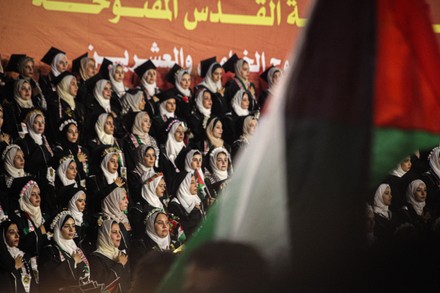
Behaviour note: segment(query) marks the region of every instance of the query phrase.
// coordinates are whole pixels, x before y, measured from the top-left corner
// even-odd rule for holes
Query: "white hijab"
[[[114,183],[114,180],[119,177],[118,171],[117,171],[114,173],[110,173],[107,168],[108,163],[110,159],[111,159],[113,155],[117,155],[119,158],[119,153],[115,152],[111,152],[107,154],[106,155],[100,165],[100,167],[106,179],[108,185]]]
[[[177,198],[182,206],[188,214],[189,213],[195,208],[195,206],[200,204],[201,200],[197,194],[191,194],[190,191],[191,178],[195,176],[194,173],[190,172],[192,173],[187,173],[186,177],[184,179],[181,183],[177,191]]]
[[[27,128],[29,134],[36,144],[41,145],[43,144],[43,134],[37,134],[34,129],[33,126],[35,120],[40,114],[43,118],[43,122],[45,122],[45,118],[42,112],[36,110],[28,114],[29,115],[27,121],[26,120]]]
[[[57,93],[61,99],[62,100],[66,102],[70,107],[74,111],[76,107],[75,96],[71,95],[69,90],[70,84],[73,78],[76,78],[72,75],[67,75],[58,83],[57,88]]]
[[[114,245],[111,238],[111,227],[112,227],[114,223],[118,224],[116,220],[110,219],[106,219],[100,227],[98,232],[97,243],[95,252],[97,252],[116,262],[118,261],[118,259],[120,252],[118,248],[114,246]]]
[[[110,99],[105,99],[102,93],[104,89],[105,86],[109,83],[111,83],[109,81],[105,79],[100,79],[96,84],[94,90],[94,96],[97,101],[102,108],[108,113],[112,112],[111,111]]]
[[[3,154],[4,162],[4,166],[5,170],[11,177],[16,178],[24,177],[25,173],[24,169],[19,169],[14,166],[14,160],[18,150],[22,150],[21,149],[18,145],[13,144],[8,146],[5,150]]]
[[[420,202],[416,201],[415,197],[415,193],[418,187],[422,184],[426,187],[426,185],[422,180],[418,179],[417,180],[413,180],[409,185],[406,192],[406,198],[407,202],[411,205],[420,217],[423,213],[423,208],[424,208],[426,204],[425,200],[424,202]]]
[[[388,206],[384,204],[383,199],[383,195],[386,189],[390,187],[388,184],[381,184],[377,189],[375,193],[373,206],[374,212],[383,216],[388,219],[390,219],[391,218],[389,208]]]
[[[147,216],[145,220],[146,228],[145,232],[158,246],[161,250],[165,250],[169,249],[171,243],[171,239],[169,233],[166,237],[162,238],[160,237],[156,234],[154,225],[157,217],[161,214],[165,214],[166,215],[163,210],[158,210],[158,211],[148,215]]]
[[[276,72],[280,72],[282,75],[282,73],[281,69],[280,69],[276,67],[271,67],[273,68],[269,69],[268,74],[268,85],[270,89],[273,85],[273,77]]]
[[[151,141],[152,139],[148,132],[144,132],[142,129],[142,122],[144,118],[144,117],[149,116],[148,112],[141,111],[140,112],[136,114],[132,129],[132,134],[137,135],[142,142],[143,143],[147,145],[151,145]]]
[[[150,148],[154,150],[156,159],[155,164],[156,168],[157,166],[159,150],[155,148],[158,146],[156,146],[143,144],[136,148],[136,164],[135,171],[139,174],[140,174],[143,181],[147,180],[149,178],[154,175],[155,172],[154,167],[147,167],[144,163],[144,158],[146,153]]]
[[[115,72],[118,67],[122,67],[123,70],[124,68],[122,65],[118,64],[115,65],[110,65],[110,67],[109,76],[112,87],[112,88],[117,94],[120,97],[124,95],[126,91],[126,89],[123,83],[123,81],[118,82],[114,77]]]
[[[228,178],[228,171],[222,171],[216,167],[217,156],[221,153],[225,153],[230,165],[230,156],[228,152],[225,148],[221,147],[216,147],[218,148],[213,149],[210,155],[210,165],[213,171],[213,175],[217,176],[220,180],[224,180]],[[231,166],[228,166],[228,170],[229,168]]]
[[[198,109],[201,114],[203,114],[203,116],[209,118],[211,114],[211,108],[205,108],[203,104],[203,94],[208,90],[204,89],[203,89],[198,92],[198,93],[195,100],[197,109]]]
[[[243,101],[243,96],[246,92],[245,90],[241,89],[239,90],[238,90],[231,101],[231,104],[234,111],[238,116],[244,116],[249,115],[249,111],[248,109],[244,109],[241,107],[242,99]]]
[[[71,156],[64,158],[64,159],[57,169],[57,174],[61,181],[64,186],[66,186],[74,184],[74,187],[77,187],[77,183],[76,183],[75,179],[68,179],[66,175],[67,170],[70,164],[70,163],[75,161],[73,157]]]
[[[139,105],[141,101],[144,97],[142,91],[138,91],[137,93],[133,94],[127,93],[123,96],[122,100],[123,108],[123,113],[136,112],[142,111],[144,109],[140,109]]]
[[[190,75],[188,71],[182,69],[178,71],[177,74],[175,82],[175,85],[179,92],[183,94],[185,96],[189,98],[191,97],[191,92],[189,88],[187,89],[183,89],[181,85],[180,86],[180,82],[185,74],[186,74]]]
[[[159,197],[156,193],[156,189],[158,186],[160,182],[163,177],[163,173],[158,173],[156,174],[155,174],[151,177],[145,180],[145,182],[142,186],[142,197],[153,207],[162,209],[164,208],[162,202],[161,202]]]
[[[30,180],[22,189],[20,193],[20,197],[18,201],[19,202],[19,206],[22,211],[26,212],[32,221],[36,228],[40,227],[44,222],[44,217],[43,219],[42,214],[40,206],[36,207],[30,202],[30,198],[32,191],[33,187],[36,186],[39,190],[38,184],[34,181]]]
[[[153,97],[156,93],[157,85],[157,83],[155,82],[151,84],[147,83],[146,78],[147,75],[150,70],[155,71],[155,69],[148,69],[143,75],[141,79],[141,83],[143,87],[147,90],[149,96]]]
[[[119,203],[122,199],[126,197],[126,193],[124,188],[119,187],[115,189],[102,200],[102,202],[101,206],[103,214],[118,222],[125,223],[129,223],[127,216],[124,212],[120,210]]]
[[[175,131],[176,133],[178,126],[182,126],[184,132],[187,130],[185,125],[183,122],[176,120],[172,126],[168,133],[165,149],[166,149],[166,154],[171,162],[174,164],[174,162],[180,152],[185,146],[185,145],[184,141],[180,142],[177,142],[175,138]]]
[[[202,159],[203,157],[202,153],[199,150],[195,149],[191,149],[187,154],[185,160],[185,171],[188,172],[193,172],[197,170],[197,172],[200,176],[203,181],[204,181],[204,174],[202,170],[202,168],[194,169],[192,169],[191,164],[193,158],[196,154],[201,155]]]
[[[166,108],[166,106],[167,100],[163,100],[159,105],[159,110],[161,117],[165,117],[164,116],[168,119],[170,118],[174,118],[175,117],[175,113],[173,112],[169,112]]]
[[[61,231],[63,225],[68,218],[70,218],[74,219],[70,211],[63,211],[57,215],[58,219],[56,217],[55,219],[56,221],[53,227],[54,235],[53,240],[54,238],[55,243],[65,252],[66,252],[70,257],[73,253],[78,251],[78,247],[73,239],[67,239],[63,238]]]
[[[88,61],[91,60],[93,60],[96,66],[96,63],[94,59],[92,58],[87,57],[83,57],[80,61],[80,75],[81,77],[84,81],[87,80],[93,76],[89,76],[87,72]]]
[[[63,72],[58,71],[57,66],[58,62],[62,60],[65,56],[67,58],[65,54],[63,53],[58,53],[52,60],[51,64],[51,68],[52,74],[56,77],[62,73]]]
[[[238,78],[245,84],[246,88],[246,90],[249,86],[249,81],[243,76],[241,72],[242,72],[242,68],[245,62],[247,63],[244,59],[240,59],[235,63],[234,67],[235,71],[235,76]]]
[[[115,141],[114,135],[108,134],[104,131],[104,126],[106,122],[106,121],[110,114],[106,113],[101,113],[103,114],[100,114],[95,124],[95,131],[98,137],[98,138],[102,144],[113,146]]]
[[[79,191],[75,193],[68,203],[68,210],[70,211],[75,222],[75,225],[80,226],[82,225],[83,221],[83,212],[80,212],[77,207],[76,205],[76,201],[80,198],[80,196],[84,194],[85,196],[85,192],[81,190],[79,190]]]
[[[29,109],[34,107],[32,100],[33,99],[25,100],[21,97],[20,92],[19,92],[24,83],[28,83],[30,86],[30,82],[28,80],[24,79],[20,79],[16,81],[14,91],[14,99],[21,108]]]
[[[440,179],[440,166],[439,161],[440,151],[440,147],[435,147],[431,152],[429,156],[429,164],[431,168],[431,169]]]
[[[217,93],[219,91],[218,90],[222,89],[222,84],[220,79],[218,82],[215,82],[212,77],[214,67],[219,68],[217,67],[221,67],[221,65],[217,62],[212,63],[209,68],[203,81],[199,85],[203,86],[207,88],[213,93]]]

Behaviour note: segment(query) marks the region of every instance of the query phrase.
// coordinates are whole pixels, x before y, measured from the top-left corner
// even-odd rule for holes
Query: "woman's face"
[[[151,120],[149,116],[150,115],[144,115],[141,122],[141,128],[144,133],[148,133],[150,131],[151,125]]]
[[[76,96],[78,91],[78,86],[76,78],[72,78],[72,79],[69,86],[69,92],[72,96]]]
[[[193,170],[200,169],[202,165],[202,156],[199,154],[195,154],[192,159],[191,162],[191,167]]]
[[[189,190],[192,195],[196,195],[197,193],[197,183],[194,175],[193,177],[192,175],[190,183],[190,187]]]
[[[110,82],[108,82],[104,87],[102,92],[102,96],[105,98],[103,99],[110,100],[112,92],[112,88]]]
[[[415,191],[414,196],[415,200],[418,202],[424,202],[426,201],[427,193],[427,189],[425,184],[423,183],[421,183],[417,188]]]
[[[148,168],[152,168],[154,166],[156,159],[156,157],[154,149],[150,148],[146,151],[144,158],[144,165]]]
[[[272,80],[272,84],[275,85],[280,81],[281,77],[281,73],[280,71],[276,71],[273,75]]]
[[[222,136],[223,131],[222,124],[220,121],[217,121],[213,129],[213,136],[216,138],[221,138]]]
[[[122,82],[125,76],[124,70],[122,66],[118,65],[117,66],[114,73],[113,78],[118,82]]]
[[[89,59],[87,63],[86,70],[86,72],[87,76],[91,77],[95,75],[96,71],[96,65],[94,60],[93,59]]]
[[[75,161],[72,161],[68,166],[67,170],[66,171],[66,177],[70,180],[74,180],[76,178],[77,172],[77,165]]]
[[[43,116],[42,115],[38,115],[34,120],[33,125],[33,130],[38,134],[43,134],[45,129],[45,121]]]
[[[17,150],[16,155],[15,155],[13,163],[15,168],[20,169],[24,169],[25,161],[24,154],[22,150]]]
[[[39,207],[40,205],[41,199],[40,194],[40,190],[37,186],[33,186],[31,194],[29,200],[31,204],[35,207]]]
[[[111,174],[115,174],[117,172],[119,164],[118,161],[118,155],[114,154],[114,156],[113,154],[107,164],[107,169]]]
[[[111,227],[110,236],[112,242],[114,246],[115,247],[119,247],[121,242],[121,234],[120,227],[118,223],[113,223]]]
[[[243,64],[241,70],[241,75],[247,80],[249,76],[249,64],[247,62],[243,62]]]
[[[34,63],[30,60],[25,63],[23,73],[24,77],[32,77],[33,75]]]
[[[18,228],[16,224],[14,223],[12,223],[7,229],[5,234],[6,242],[10,247],[18,247],[19,243],[19,239],[20,237]]]
[[[160,238],[164,238],[168,236],[170,227],[169,226],[169,222],[167,216],[164,214],[159,214],[156,218],[154,225],[155,231],[155,232]]]
[[[144,98],[142,97],[139,102],[139,105],[138,106],[141,111],[143,111],[145,108],[146,102]]]
[[[29,82],[23,82],[23,83],[20,89],[19,90],[19,94],[21,98],[21,99],[26,100],[31,100],[32,94],[32,90],[31,86]]]
[[[165,104],[165,108],[167,111],[172,113],[175,112],[176,108],[176,100],[173,98],[171,98],[167,100]]]
[[[4,121],[4,115],[3,111],[0,111],[0,130],[2,126]]]
[[[84,193],[83,192],[75,202],[75,204],[79,212],[84,212],[86,205],[86,194]]]
[[[218,82],[221,81],[222,76],[223,72],[223,68],[221,67],[219,67],[215,69],[213,73],[212,71],[212,78],[214,82]]]
[[[145,81],[149,84],[153,84],[155,83],[157,79],[157,75],[156,70],[152,69],[151,69],[149,70],[148,70],[145,77]]]
[[[72,143],[76,143],[78,140],[79,132],[77,126],[75,124],[71,124],[70,126],[69,124],[66,134],[67,140]]]
[[[203,94],[202,103],[204,108],[209,109],[213,108],[212,107],[212,100],[211,95],[209,91],[205,91]]]
[[[113,135],[114,134],[114,130],[113,117],[110,115],[108,115],[104,124],[104,129],[103,129],[105,133],[109,135]]]
[[[184,133],[183,128],[180,124],[180,126],[178,126],[175,132],[174,136],[176,141],[178,142],[182,142],[184,138]]]
[[[160,198],[163,197],[163,196],[165,192],[165,186],[166,188],[165,180],[162,178],[159,183],[155,191],[156,191],[156,195]]]
[[[243,96],[242,100],[240,105],[242,109],[248,109],[249,107],[249,98],[247,93],[246,92]]]
[[[400,165],[401,167],[404,172],[408,172],[411,168],[412,165],[410,157],[406,157],[401,163]]]
[[[180,85],[183,89],[189,89],[189,88],[191,84],[191,78],[189,74],[184,74],[181,79],[179,83]]]
[[[75,226],[75,220],[74,222],[73,218],[69,218],[63,225],[61,228],[61,234],[62,238],[67,239],[65,240],[70,240],[74,238],[76,229]]]
[[[120,211],[126,211],[128,206],[128,201],[127,194],[124,192],[122,197],[121,198],[119,202],[119,205]]]
[[[66,56],[64,56],[56,65],[57,70],[61,73],[67,70],[68,65],[68,61]]]
[[[387,187],[384,192],[382,196],[384,205],[388,206],[391,205],[392,196],[390,187]]]
[[[253,135],[254,134],[258,123],[256,119],[254,119],[249,123],[248,128],[247,130],[250,135]]]
[[[228,159],[226,155],[227,154],[221,153],[217,155],[216,161],[216,165],[217,169],[221,170],[222,171],[227,171],[228,165]]]

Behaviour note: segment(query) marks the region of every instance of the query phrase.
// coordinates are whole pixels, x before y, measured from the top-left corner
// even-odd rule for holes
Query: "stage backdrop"
[[[51,46],[64,50],[70,61],[87,51],[100,64],[104,57],[116,62],[126,65],[127,75],[126,82],[130,84],[134,83],[133,68],[151,58],[160,71],[159,84],[162,84],[164,74],[176,63],[191,70],[195,83],[200,80],[197,73],[200,60],[214,56],[222,63],[234,53],[247,59],[250,64],[251,78],[259,87],[260,83],[257,75],[273,64],[284,69],[288,67],[290,52],[306,22],[313,0],[220,0],[216,1],[152,0],[143,1],[137,0],[16,0],[3,3],[0,12],[0,52],[3,63],[14,53],[23,53],[35,58],[43,74],[49,69],[38,62]],[[440,44],[440,0],[429,0],[434,26]]]

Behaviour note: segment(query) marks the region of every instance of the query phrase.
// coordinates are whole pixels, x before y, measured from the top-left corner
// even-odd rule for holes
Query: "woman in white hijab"
[[[218,147],[213,149],[208,155],[209,162],[208,167],[209,173],[205,177],[205,182],[208,188],[210,195],[215,198],[219,195],[221,191],[225,188],[229,181],[230,176],[232,172],[232,166],[229,153],[226,149],[222,147]]]
[[[104,220],[98,231],[97,248],[89,257],[92,276],[91,274],[92,279],[105,286],[108,286],[118,278],[115,288],[112,292],[119,293],[128,292],[130,279],[130,267],[128,264],[128,256],[125,251],[118,250],[121,243],[121,233],[119,225],[116,221],[110,219],[108,220]]]
[[[2,156],[3,165],[5,172],[2,176],[2,182],[0,183],[0,187],[2,187],[2,190],[6,190],[10,188],[16,178],[21,178],[31,175],[24,170],[25,162],[24,154],[19,145],[11,144],[4,149]]]
[[[132,230],[130,222],[126,214],[128,210],[128,198],[126,190],[119,187],[115,189],[102,200],[101,206],[103,217],[106,219],[111,219],[119,223],[122,235],[122,240],[119,249],[123,250],[126,249],[128,250],[130,245],[131,239],[131,232]]]
[[[153,209],[157,208],[165,210],[165,205],[163,201],[165,194],[166,186],[165,181],[163,177],[163,173],[157,173],[143,180],[141,192],[141,196],[142,196],[139,200],[130,210],[129,217],[130,215],[130,221],[136,234],[134,236],[135,238],[139,238],[141,234],[145,229],[144,219],[147,214]]]
[[[44,292],[53,292],[65,287],[81,285],[89,282],[90,278],[90,268],[88,260],[82,250],[78,247],[73,239],[75,235],[75,221],[70,211],[62,211],[55,216],[50,226],[51,231],[53,231],[53,236],[51,245],[47,246],[40,257],[40,266],[41,276],[40,289]]]
[[[394,232],[395,228],[395,223],[393,218],[392,213],[389,209],[392,201],[392,195],[390,186],[387,184],[380,184],[375,193],[373,201],[373,209],[375,217],[375,221],[374,234],[378,239],[385,240],[390,238]]]
[[[260,76],[268,85],[268,89],[262,90],[258,99],[258,103],[261,109],[262,108],[263,108],[265,104],[268,97],[272,95],[273,95],[273,91],[274,89],[281,79],[283,74],[281,69],[278,68],[272,65],[272,66],[265,70]]]
[[[93,95],[98,104],[99,112],[102,113],[102,112],[111,113],[112,111],[111,105],[110,103],[111,99],[112,87],[111,83],[108,80],[102,79],[95,84]]]
[[[197,182],[194,173],[185,173],[180,173],[176,181],[176,185],[173,198],[170,203],[168,209],[170,213],[177,215],[180,219],[180,223],[186,236],[191,236],[196,230],[204,217],[204,207],[202,202],[197,193]]]
[[[2,264],[2,274],[9,276],[1,280],[8,279],[8,284],[2,283],[2,292],[11,293],[17,293],[36,292],[38,280],[38,269],[36,257],[31,258],[29,254],[23,251],[19,248],[20,244],[20,232],[16,223],[7,219],[0,224],[0,234],[2,239],[0,241],[0,261]]]
[[[232,159],[234,162],[234,159],[237,153],[243,150],[248,146],[249,142],[249,141],[252,137],[257,127],[258,123],[258,118],[252,115],[247,116],[243,117],[237,121],[237,131],[239,135],[241,133],[240,138],[235,141],[234,142],[232,146]]]
[[[133,112],[136,113],[144,110],[146,104],[143,93],[142,91],[137,91],[133,93],[127,92],[121,99],[122,111],[122,115]]]
[[[426,209],[430,211],[432,219],[437,219],[440,215],[440,147],[434,147],[428,157],[429,165],[429,170],[423,174],[422,173],[421,179],[425,182],[427,189],[428,196],[426,200]]]

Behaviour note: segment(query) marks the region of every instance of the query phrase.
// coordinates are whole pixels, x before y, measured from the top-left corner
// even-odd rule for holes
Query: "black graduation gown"
[[[426,185],[427,189],[426,209],[429,211],[434,219],[440,216],[440,178],[436,175],[434,171],[431,170],[422,174],[421,178]]]
[[[206,136],[205,133],[205,128],[203,125],[204,119],[205,121],[205,116],[199,112],[199,110],[194,106],[191,111],[190,115],[187,120],[188,126],[193,134],[193,138],[191,140],[196,142],[201,140]]]
[[[131,133],[125,137],[122,143],[124,147],[124,153],[125,163],[128,172],[132,172],[136,167],[136,150],[139,146],[144,144],[138,137],[138,136]],[[160,150],[156,140],[152,137],[151,138],[152,145],[155,149],[156,153],[161,151]]]
[[[88,149],[78,144],[74,144],[65,142],[67,143],[59,143],[53,148],[54,154],[55,162],[59,162],[60,159],[64,156],[72,155],[74,157],[77,167],[77,180],[78,184],[84,188],[86,188],[86,180],[90,172],[90,163],[91,157],[90,157]],[[88,161],[83,164],[78,158],[78,154],[81,152],[87,155]]]
[[[130,269],[130,261],[124,266],[120,263],[114,261],[103,255],[98,252],[93,252],[89,257],[90,268],[91,272],[91,279],[98,282],[100,284],[104,284],[104,287],[112,283],[115,279],[119,277],[118,285],[116,290],[112,291],[114,293],[123,293],[129,291],[130,283],[131,270]]]
[[[155,209],[155,207],[151,206],[145,199],[141,197],[139,201],[133,206],[131,207],[129,211],[130,211],[128,215],[133,232],[133,237],[136,239],[142,238],[142,237],[145,233],[146,225],[145,227],[144,221],[146,217],[151,210]]]
[[[247,93],[249,98],[249,111],[255,111],[259,109],[258,103],[257,102],[255,98],[249,90],[249,88],[245,88],[244,84],[237,78],[231,79],[233,80],[228,81],[225,87],[225,96],[228,103],[230,105],[232,100],[235,95],[240,89],[244,89]],[[256,87],[251,82],[250,86]],[[232,110],[231,105],[230,107]]]
[[[45,246],[39,258],[40,262],[39,266],[40,276],[40,287],[42,292],[58,292],[59,288],[62,288],[72,286],[76,286],[80,284],[80,278],[83,278],[85,273],[89,271],[89,268],[84,261],[76,265],[76,269],[74,260],[71,256],[61,250],[53,241],[52,244]]]
[[[189,213],[187,213],[180,203],[177,198],[173,198],[170,202],[168,208],[169,212],[176,216],[180,219],[180,223],[185,234],[188,240],[192,235],[198,228],[203,219],[203,214],[201,210],[195,208]],[[203,206],[203,204],[200,205]]]
[[[54,84],[55,77],[51,71],[48,75],[40,75],[39,82],[40,87],[46,100],[48,103],[52,100],[56,99],[57,95],[56,88],[55,82]]]
[[[26,293],[22,281],[22,269],[15,269],[15,261],[7,250],[5,245],[2,246],[0,253],[0,276],[1,292],[8,293]],[[39,292],[38,287],[36,283],[36,277],[34,273],[31,268],[30,257],[26,252],[23,257],[24,268],[25,268],[28,275],[29,273],[31,277],[30,288],[30,293]]]
[[[145,110],[150,116],[151,117],[158,115],[158,102],[154,101],[154,98],[151,96],[143,85],[139,85],[142,90],[144,94],[145,102],[146,100]],[[156,98],[157,96],[160,92],[161,92],[159,88],[156,88],[155,93]]]
[[[186,156],[186,147],[183,147],[182,149],[177,156],[175,160],[175,165],[170,161],[166,153],[165,147],[162,145],[160,148],[159,169],[164,173],[164,177],[166,185],[170,187],[174,185],[173,183],[177,175],[181,170],[178,170],[177,167],[180,164],[176,163],[184,159],[184,156]]]
[[[229,181],[229,177],[223,180],[221,180],[214,175],[210,174],[205,177],[205,183],[211,197],[217,198],[221,191],[225,188]]]
[[[202,85],[198,85],[197,89],[194,91],[197,92],[202,88],[203,88],[207,89],[211,94],[212,104],[211,112],[211,116],[214,116],[221,117],[227,114],[226,113],[230,112],[230,102],[229,104],[224,94],[223,97],[219,92],[215,93],[210,90],[206,87]]]
[[[419,237],[428,237],[430,233],[431,229],[431,224],[432,224],[430,220],[425,220],[423,216],[418,215],[414,209],[411,204],[408,203],[398,211],[396,216],[398,225],[399,226],[406,223],[412,224],[415,227]],[[424,209],[423,214],[427,213]]]
[[[23,108],[19,106],[15,100],[14,100],[10,102],[5,102],[3,106],[4,110],[3,109],[4,115],[4,123],[2,129],[7,133],[11,135],[11,137],[14,141],[20,138],[19,134],[22,130],[21,124],[25,119],[27,114],[36,108]]]
[[[388,219],[381,215],[377,213],[374,213],[375,220],[374,233],[378,240],[386,242],[391,240],[393,236],[393,234],[396,228],[396,221],[397,220],[392,217]]]
[[[19,192],[26,183],[31,180],[35,180],[35,176],[27,173],[23,177],[15,178],[9,176],[5,174],[0,174],[0,195],[1,193],[0,202],[2,207],[6,214],[12,214],[15,210],[19,209],[18,201],[19,197]]]
[[[232,145],[231,152],[231,157],[233,163],[234,161],[235,156],[236,158],[237,153],[241,152],[239,151],[247,147],[248,143],[241,139],[239,139],[235,141],[234,142]]]
[[[101,170],[97,175],[93,175],[88,177],[87,182],[87,210],[90,215],[93,215],[101,211],[101,201],[109,194],[119,186],[115,183],[108,184],[104,175]]]
[[[174,91],[174,95],[176,100],[176,110],[175,112],[176,116],[180,117],[185,120],[189,119],[191,107],[191,102],[193,98],[193,94],[191,90],[191,97],[187,97],[182,93],[175,87],[171,89]]]
[[[262,90],[259,96],[258,100],[258,104],[261,109],[263,109],[264,106],[270,93],[269,93],[268,89],[264,89],[266,90]]]

